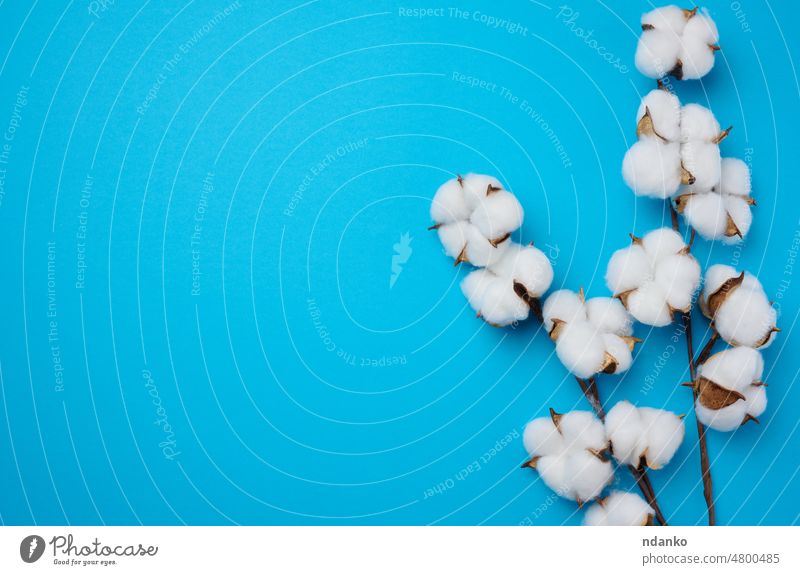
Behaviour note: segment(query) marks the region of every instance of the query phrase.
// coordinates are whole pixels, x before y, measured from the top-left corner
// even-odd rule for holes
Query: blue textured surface
[[[486,326],[466,307],[457,283],[467,270],[454,268],[426,227],[430,197],[440,183],[458,171],[492,172],[520,197],[527,212],[520,239],[533,240],[553,257],[558,286],[605,294],[604,262],[628,237],[669,221],[662,203],[634,197],[620,178],[621,158],[633,139],[637,99],[654,85],[632,67],[639,15],[650,3],[462,2],[466,17],[443,5],[361,1],[132,3],[36,2],[0,1],[0,302],[0,485],[0,519],[7,524],[427,523],[574,524],[582,519],[572,503],[555,498],[533,472],[517,469],[525,454],[519,436],[527,420],[555,409],[589,408],[534,321],[506,332]],[[798,14],[793,2],[709,2],[724,45],[714,70],[704,81],[676,86],[681,99],[710,105],[722,123],[736,126],[722,153],[746,158],[754,173],[755,223],[745,247],[734,248],[697,241],[695,251],[702,264],[731,263],[756,273],[781,310],[781,337],[765,353],[770,404],[761,424],[709,437],[720,524],[797,524],[799,423],[796,251],[800,238],[795,170],[799,152]],[[705,522],[691,405],[684,344],[677,327],[649,331],[639,326],[636,334],[647,339],[627,375],[599,381],[607,403],[622,399],[689,413],[687,439],[672,464],[652,475],[664,512],[677,524]],[[696,337],[702,344],[707,324],[696,316]],[[619,486],[630,489],[630,477],[619,472]]]

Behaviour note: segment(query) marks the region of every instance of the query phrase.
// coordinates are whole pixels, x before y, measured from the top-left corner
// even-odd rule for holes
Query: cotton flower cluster
[[[459,176],[444,183],[437,191],[433,199],[430,213],[446,253],[458,263],[467,262],[482,268],[500,259],[509,244],[510,234],[521,226],[524,215],[523,208],[515,196],[504,189],[497,179],[487,175],[469,174],[464,177]]]
[[[688,224],[707,239],[713,240],[720,239],[726,243],[735,243],[741,240],[749,231],[752,221],[751,207],[755,202],[751,195],[751,181],[749,168],[743,161],[735,158],[722,158],[721,163],[720,182],[711,188],[704,188],[694,185],[684,187],[675,199],[676,210],[682,214]]]
[[[627,401],[620,401],[608,413],[605,420],[605,428],[615,459],[622,464],[638,467],[643,463],[652,469],[659,469],[669,462],[683,441],[685,430],[682,418],[669,411],[645,407],[637,408]]]
[[[587,378],[597,373],[620,373],[626,371],[632,363],[632,350],[638,339],[632,337],[632,319],[619,300],[606,297],[598,297],[585,300],[582,289],[578,294],[569,290],[559,290],[550,295],[544,303],[543,312],[544,326],[555,343],[557,356],[567,369],[579,378]]]
[[[653,10],[643,15],[641,21],[643,31],[640,37],[636,52],[635,63],[640,72],[651,78],[660,78],[670,74],[679,79],[698,79],[706,75],[713,67],[719,39],[717,28],[713,20],[706,14],[699,14],[697,8],[688,10],[672,5]]]
[[[592,413],[584,411],[574,411],[564,414],[559,414],[550,409],[551,416],[535,419],[526,426],[523,437],[524,446],[532,458],[524,465],[537,470],[545,484],[561,496],[570,499],[576,500],[580,506],[584,502],[598,497],[602,491],[613,479],[612,463],[605,458],[604,452],[608,447],[603,425]]]
[[[544,253],[532,246],[523,246],[509,241],[501,257],[484,268],[473,271],[463,280],[461,287],[472,308],[491,325],[502,327],[526,319],[538,299],[549,287],[553,278],[552,266]]]
[[[691,309],[693,295],[699,286],[700,278],[700,267],[679,234],[668,228],[661,228],[649,232],[642,239],[632,236],[632,245],[616,251],[610,259],[606,274],[606,284],[636,320],[647,325],[658,326],[668,325],[676,311],[686,312]]]
[[[779,330],[776,326],[777,313],[770,303],[764,290],[757,278],[746,272],[739,272],[730,266],[718,264],[708,268],[705,277],[705,284],[700,300],[701,309],[706,317],[712,320],[713,326],[722,339],[734,346],[745,346],[755,348],[764,348],[770,344]]]
[[[721,159],[718,145],[730,131],[722,129],[711,111],[704,107],[696,104],[681,105],[677,97],[665,89],[658,88],[648,93],[642,100],[637,115],[637,132],[638,140],[627,152],[623,160],[623,176],[628,186],[638,195],[666,199],[676,194],[682,185],[693,185],[699,190],[710,190],[719,184],[721,175]]]
[[[763,413],[767,404],[765,385],[761,380],[763,372],[763,360],[759,351],[746,347],[735,347],[716,353],[700,366],[694,386],[697,393],[695,408],[697,419],[705,425],[720,431],[731,431],[751,420],[758,422],[757,417]]]
[[[495,326],[505,326],[527,318],[532,307],[536,306],[539,298],[549,287],[553,278],[552,266],[546,256],[532,245],[523,246],[512,241],[509,236],[522,225],[524,215],[522,207],[516,197],[504,189],[496,178],[477,173],[449,180],[439,188],[434,197],[431,208],[431,216],[446,253],[455,259],[456,263],[467,262],[479,268],[471,272],[463,281],[461,287],[472,308],[489,323]]]
[[[587,526],[647,526],[652,525],[655,512],[648,503],[637,494],[619,491],[614,491],[588,509],[585,515],[583,524]]]

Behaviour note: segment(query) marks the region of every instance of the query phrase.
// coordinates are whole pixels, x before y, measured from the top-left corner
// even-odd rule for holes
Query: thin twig
[[[707,360],[711,353],[715,344],[719,337],[719,333],[714,330],[711,337],[704,347],[698,355],[695,361],[695,366],[697,367],[703,364]]]
[[[700,453],[701,471],[704,495],[708,511],[708,521],[711,526],[716,524],[712,481],[706,435],[706,428],[695,415]],[[690,375],[693,382],[696,380],[696,370],[692,339],[692,333],[691,312],[683,313],[683,323],[684,321]],[[693,397],[696,404],[698,396],[697,390],[693,385]]]

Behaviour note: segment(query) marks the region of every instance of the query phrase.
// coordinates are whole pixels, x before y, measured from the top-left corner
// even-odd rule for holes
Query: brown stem
[[[675,231],[679,231],[679,224],[677,211],[675,209],[671,200],[667,200],[670,208],[671,218],[672,229]]]
[[[713,489],[708,450],[706,438],[706,428],[695,415],[700,453],[701,472],[703,485],[704,496],[708,511],[708,522],[710,526],[716,525],[715,510],[713,496]],[[685,329],[690,374],[692,381],[696,381],[696,370],[692,339],[692,333],[691,312],[683,313],[683,321]],[[693,385],[693,397],[696,404],[698,396],[697,390]],[[709,351],[714,341],[712,336],[711,345],[706,345]]]
[[[712,336],[698,355],[695,361],[695,367],[702,365],[707,360],[711,353],[715,344],[719,337],[719,333],[715,330],[712,334]]]
[[[667,526],[668,524],[657,502],[655,491],[643,466],[637,467],[629,464],[628,468],[635,480],[638,487],[656,514],[656,518],[662,526]],[[587,381],[576,376],[576,380],[580,386],[586,398],[601,421],[605,420],[606,415],[600,399],[596,378],[592,377]]]

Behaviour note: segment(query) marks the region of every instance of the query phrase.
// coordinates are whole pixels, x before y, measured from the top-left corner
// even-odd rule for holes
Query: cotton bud
[[[516,197],[504,189],[498,180],[489,176],[473,174],[462,177],[457,177],[446,182],[437,191],[433,199],[430,213],[434,224],[430,229],[437,229],[446,253],[455,259],[456,263],[467,262],[479,267],[484,267],[498,260],[506,249],[510,234],[521,226],[523,218],[523,209]]]
[[[685,218],[686,222],[705,238],[711,240],[719,239],[728,244],[739,242],[748,232],[752,222],[751,205],[755,205],[755,200],[750,196],[751,188],[750,172],[748,167],[743,161],[733,158],[723,158],[721,162],[721,175],[719,184],[709,189],[702,189],[695,185],[686,187],[675,199],[676,210]]]
[[[583,524],[587,526],[647,526],[652,525],[655,512],[639,495],[633,493],[618,491],[613,491],[606,497],[600,500],[588,509],[585,515]]]
[[[638,467],[643,463],[653,469],[659,469],[669,462],[683,441],[685,431],[682,418],[669,411],[645,407],[638,408],[626,401],[621,401],[610,410],[604,422],[607,436],[610,442],[614,458],[622,464]]]
[[[647,325],[660,326],[668,325],[676,311],[686,312],[691,309],[692,298],[700,283],[700,267],[679,234],[668,228],[661,228],[649,232],[642,239],[632,236],[632,245],[616,251],[610,259],[606,274],[607,286],[623,304],[636,320]]]
[[[532,246],[522,246],[509,240],[501,256],[490,263],[488,267],[472,271],[462,282],[461,287],[471,306],[483,319],[492,325],[502,327],[527,318],[531,309],[537,309],[538,299],[549,287],[553,278],[552,266],[544,253]]]
[[[537,470],[545,484],[562,497],[576,500],[580,506],[584,502],[598,497],[602,491],[613,479],[613,470],[611,462],[604,455],[607,445],[602,423],[589,412],[583,411],[573,411],[560,415],[551,409],[550,416],[533,420],[526,426],[523,436],[524,446],[532,458],[523,465]]]
[[[550,295],[543,306],[543,319],[545,328],[556,345],[556,352],[560,360],[570,372],[580,378],[587,378],[597,373],[620,373],[626,371],[632,363],[631,353],[636,342],[641,341],[632,336],[632,319],[623,306],[618,300],[606,297],[598,297],[585,300],[582,289],[578,294],[569,290],[559,290]]]
[[[764,348],[770,344],[779,330],[776,326],[777,314],[757,278],[746,272],[738,272],[730,266],[718,264],[708,268],[705,277],[705,285],[700,300],[701,311],[713,322],[713,326],[722,339],[734,346],[743,346],[755,348]]]
[[[761,380],[763,372],[763,360],[759,351],[746,347],[735,347],[714,354],[698,368],[697,378],[693,384],[697,397],[695,408],[698,420],[705,425],[719,431],[731,431],[751,420],[758,422],[758,417],[764,412],[767,402],[765,385]]]
[[[640,72],[652,78],[660,78],[669,74],[679,79],[698,79],[706,75],[713,67],[719,38],[715,22],[706,14],[699,14],[697,9],[687,10],[671,5],[653,10],[643,15],[641,21],[643,31],[638,44],[635,59],[636,65]]]

